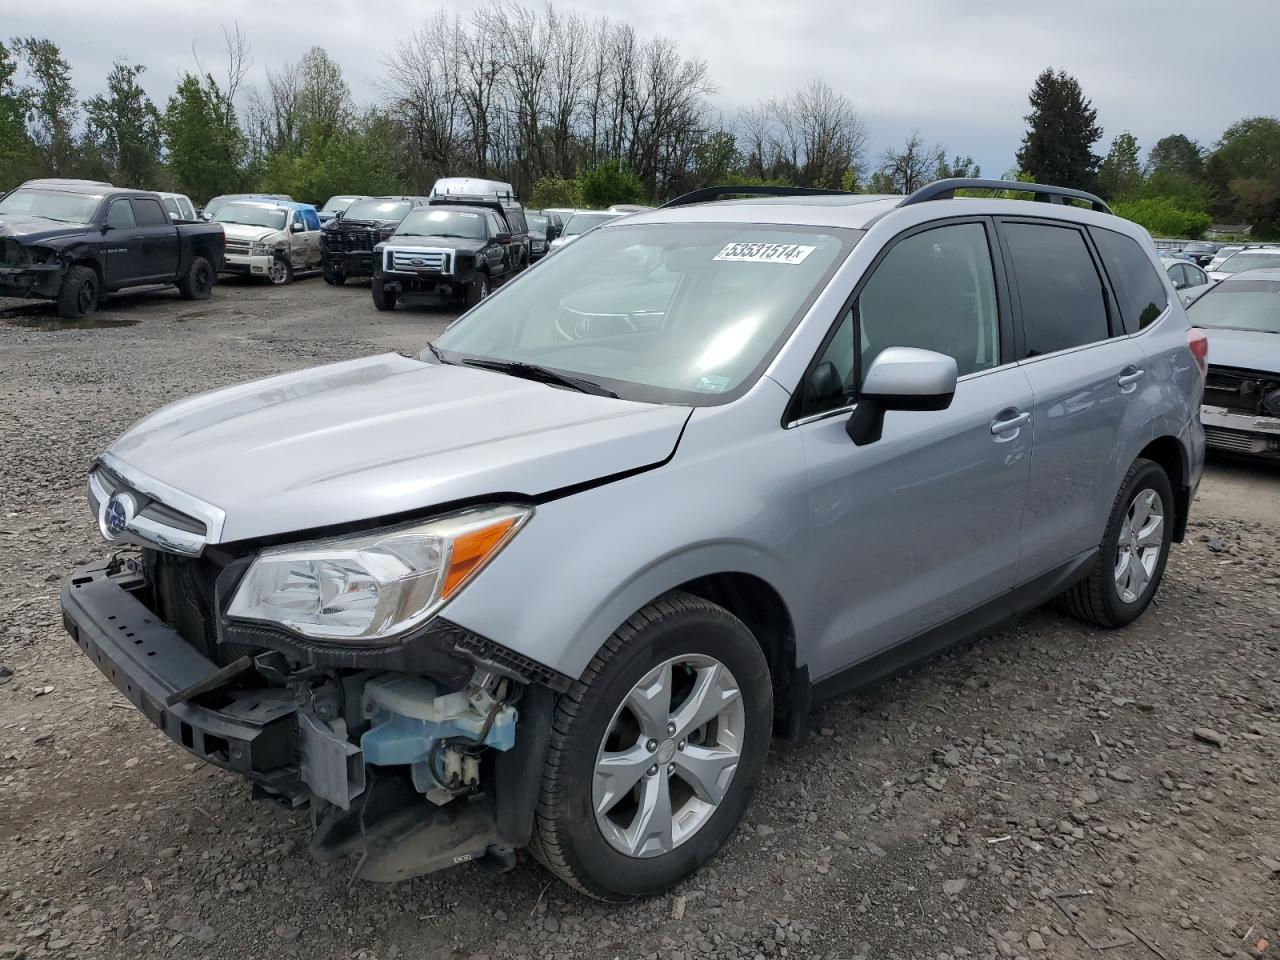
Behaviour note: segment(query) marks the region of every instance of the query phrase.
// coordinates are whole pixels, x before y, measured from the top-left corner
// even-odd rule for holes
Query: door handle
[[[1117,380],[1118,385],[1123,388],[1130,386],[1138,382],[1145,374],[1144,370],[1131,365],[1123,369]]]
[[[990,430],[993,435],[999,435],[1019,428],[1029,423],[1033,417],[1030,412],[1017,413],[1012,409],[1001,412],[991,424]]]

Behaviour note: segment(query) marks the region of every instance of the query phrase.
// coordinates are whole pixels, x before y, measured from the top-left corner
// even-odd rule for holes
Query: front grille
[[[387,251],[387,269],[402,272],[419,272],[452,273],[451,252],[442,250],[406,250],[394,249]]]
[[[359,228],[353,229],[333,230],[326,239],[326,246],[331,250],[346,252],[372,251],[376,242],[375,231],[371,228]]]
[[[225,248],[227,253],[240,254],[249,254],[253,242],[243,239],[227,238]]]
[[[1221,407],[1234,412],[1256,415],[1263,414],[1263,398],[1280,388],[1280,375],[1242,369],[1209,365],[1204,394],[1204,404]]]
[[[207,526],[202,520],[179,511],[163,503],[133,489],[127,482],[100,464],[94,468],[93,473],[101,486],[104,496],[108,498],[118,491],[128,491],[134,498],[137,504],[137,515],[148,519],[160,525],[203,537],[207,535]]]
[[[1213,426],[1204,426],[1204,432],[1207,445],[1214,448],[1243,453],[1259,453],[1267,451],[1269,444],[1267,438],[1244,432],[1231,429]]]

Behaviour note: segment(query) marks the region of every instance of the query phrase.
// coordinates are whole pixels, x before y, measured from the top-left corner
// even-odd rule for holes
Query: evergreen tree
[[[116,62],[108,77],[106,93],[94,97],[84,103],[87,120],[87,141],[97,149],[105,176],[117,185],[144,189],[155,186],[160,159],[160,113],[138,83],[138,78],[146,67]]]
[[[1160,139],[1151,150],[1147,165],[1147,174],[1153,174],[1160,171],[1177,173],[1195,179],[1201,178],[1204,173],[1204,152],[1197,142],[1182,134],[1173,134]]]
[[[1099,190],[1104,198],[1117,199],[1133,195],[1138,192],[1142,185],[1142,176],[1139,165],[1139,145],[1132,133],[1124,132],[1115,137],[1108,152],[1099,169],[1097,181]]]
[[[67,177],[76,175],[79,158],[74,132],[79,112],[79,104],[71,79],[71,68],[58,46],[47,38],[26,37],[15,40],[14,45],[24,63],[30,83],[24,93],[28,114],[28,132],[40,155],[41,167],[46,175]]]
[[[1066,73],[1048,68],[1037,77],[1029,98],[1032,110],[1026,117],[1029,127],[1017,156],[1018,167],[1032,174],[1037,182],[1080,189],[1093,189],[1100,158],[1092,152],[1092,147],[1103,134],[1096,122],[1097,113],[1083,93],[1077,80]]]
[[[15,79],[18,65],[14,52],[0,41],[0,183],[6,186],[19,183],[37,174],[39,160],[34,145],[27,134],[26,123],[27,106],[24,92],[18,88]]]
[[[184,191],[200,201],[237,188],[242,180],[242,164],[245,153],[245,139],[237,124],[234,106],[211,75],[206,74],[202,80],[188,73],[183,76],[175,92],[168,101],[162,123],[164,138],[168,149],[170,166],[177,181]]]

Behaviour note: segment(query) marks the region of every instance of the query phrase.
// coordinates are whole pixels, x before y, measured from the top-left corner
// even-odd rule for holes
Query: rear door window
[[[139,226],[150,227],[167,225],[169,221],[158,199],[144,198],[133,198],[131,201],[135,218]]]
[[[1165,286],[1145,252],[1135,239],[1111,230],[1090,227],[1091,232],[1117,300],[1125,331],[1131,334],[1143,329],[1162,315],[1168,304]],[[1185,286],[1194,283],[1194,275],[1188,263],[1176,264],[1171,275]]]
[[[1103,284],[1082,231],[1074,227],[1004,220],[1001,227],[1006,240],[1020,304],[1024,337],[1023,357],[1034,357],[1104,340],[1109,337],[1108,315]]]
[[[320,225],[317,212],[312,209],[308,209],[303,212],[306,228],[309,231],[315,231],[320,229]]]

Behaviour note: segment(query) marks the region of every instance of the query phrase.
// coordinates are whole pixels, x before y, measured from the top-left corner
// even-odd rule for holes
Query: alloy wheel
[[[696,654],[685,654],[669,659],[652,669],[634,685],[613,716],[598,750],[593,781],[593,809],[601,834],[614,849],[630,857],[645,858],[666,854],[692,837],[711,819],[725,796],[741,759],[747,718],[739,685],[729,669],[715,658]]]
[[[288,273],[288,268],[286,264],[283,260],[277,259],[272,262],[269,273],[269,279],[274,284],[283,284],[287,281]]]
[[[1114,567],[1114,578],[1119,598],[1125,603],[1135,603],[1144,595],[1150,584],[1161,555],[1164,538],[1164,504],[1155,489],[1145,488],[1137,493],[1130,504],[1120,528]]]

